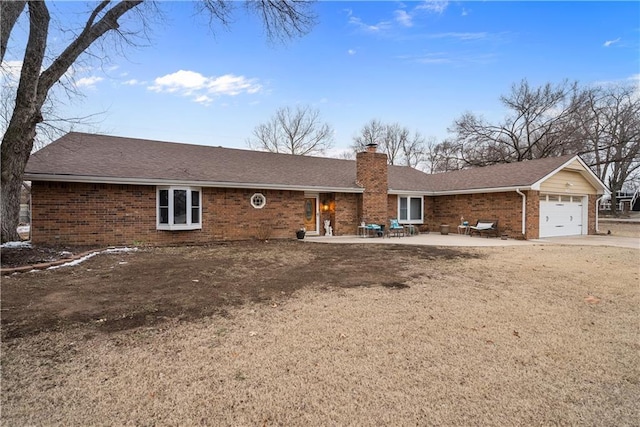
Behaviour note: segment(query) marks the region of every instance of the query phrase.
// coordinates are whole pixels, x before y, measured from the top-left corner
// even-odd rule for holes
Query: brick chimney
[[[357,184],[364,188],[362,203],[362,217],[358,220],[363,220],[367,223],[373,223],[384,225],[388,222],[387,204],[388,182],[388,174],[387,155],[383,153],[377,153],[377,144],[368,144],[366,151],[357,153],[356,157],[357,169]]]

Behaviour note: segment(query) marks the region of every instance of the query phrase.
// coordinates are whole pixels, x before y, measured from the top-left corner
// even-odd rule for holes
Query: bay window
[[[157,229],[164,230],[188,230],[201,229],[201,189],[190,187],[158,187],[157,192]]]

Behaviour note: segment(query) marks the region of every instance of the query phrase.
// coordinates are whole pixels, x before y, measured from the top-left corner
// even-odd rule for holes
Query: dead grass
[[[633,223],[613,222],[601,221],[599,225],[600,232],[608,233],[606,231],[610,231],[612,235],[616,236],[633,237],[640,238],[640,223]]]
[[[211,317],[188,323],[174,319],[159,325],[110,334],[93,333],[95,329],[79,327],[60,332],[46,332],[13,340],[3,345],[2,418],[4,425],[481,425],[509,426],[534,425],[638,425],[640,348],[638,251],[623,248],[535,246],[469,249],[476,259],[412,259],[411,267],[398,271],[399,281],[409,287],[372,286],[361,288],[303,288],[292,296],[230,308],[226,317]],[[258,258],[287,262],[264,254]]]

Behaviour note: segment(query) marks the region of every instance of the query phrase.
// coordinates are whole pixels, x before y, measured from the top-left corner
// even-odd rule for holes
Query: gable
[[[607,188],[602,182],[578,156],[574,156],[570,161],[568,161],[560,167],[549,173],[532,186],[532,188],[545,192],[560,194],[588,194],[590,195],[603,194],[607,192]]]
[[[593,195],[597,194],[597,189],[585,178],[581,172],[570,168],[566,168],[553,175],[540,184],[540,191],[545,193],[564,194],[584,194]]]

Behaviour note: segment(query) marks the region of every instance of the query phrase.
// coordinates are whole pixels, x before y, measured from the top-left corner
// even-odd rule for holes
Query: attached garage
[[[540,195],[539,218],[539,238],[562,236],[589,235],[588,220],[589,216],[588,201],[589,196],[594,197],[602,193],[601,184],[593,175],[586,165],[577,158],[545,177],[539,184]]]

